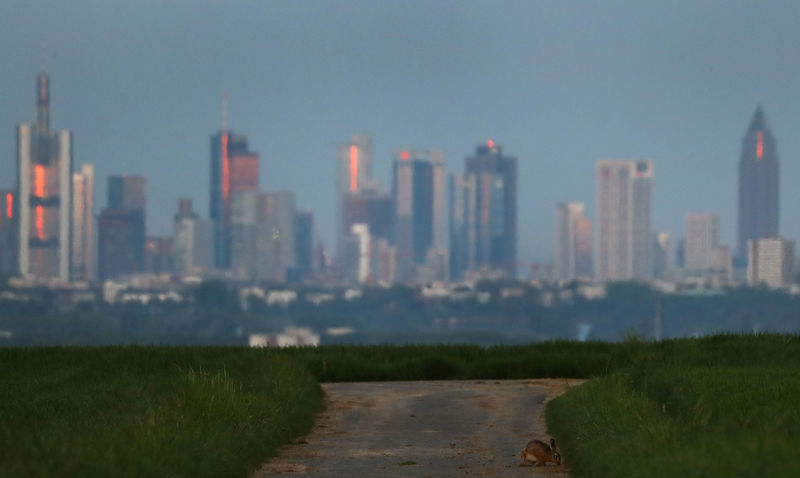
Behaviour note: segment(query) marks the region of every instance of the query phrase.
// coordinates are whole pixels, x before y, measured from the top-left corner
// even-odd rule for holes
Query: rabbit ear
[[[551,438],[550,440],[550,444],[552,449],[555,450],[556,446],[556,443],[554,438]]]

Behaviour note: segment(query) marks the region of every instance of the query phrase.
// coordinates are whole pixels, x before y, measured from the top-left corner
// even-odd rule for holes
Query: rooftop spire
[[[50,125],[50,109],[49,86],[49,77],[43,68],[41,73],[37,76],[37,110],[36,119],[37,131],[41,133],[49,131]]]
[[[764,131],[769,129],[763,110],[762,106],[758,105],[754,113],[747,131]]]

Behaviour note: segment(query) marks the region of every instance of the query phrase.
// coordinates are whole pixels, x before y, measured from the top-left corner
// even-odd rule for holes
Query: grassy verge
[[[610,365],[612,354],[617,345],[600,342],[581,343],[566,341],[554,341],[524,346],[498,346],[485,348],[471,345],[408,346],[328,346],[313,348],[289,349],[286,353],[306,363],[312,373],[322,382],[471,379],[509,379],[561,377],[574,378],[586,378],[605,373]]]
[[[551,377],[596,378],[548,404],[548,430],[557,438],[574,476],[800,476],[800,337],[772,335],[752,336],[718,336],[695,340],[689,339],[650,343],[633,340],[618,344],[557,341],[526,346],[481,347],[473,346],[335,346],[281,350],[265,349],[188,347],[162,348],[150,347],[0,349],[0,477],[76,476],[157,476],[190,477],[245,476],[288,441],[306,432],[323,401],[319,381],[423,380],[432,379],[494,379]]]
[[[310,428],[315,412],[321,408],[322,389],[304,367],[273,351],[223,348],[133,348],[63,349],[0,349],[0,475],[5,477],[96,476],[135,477],[154,476],[245,476],[281,445]]]
[[[549,404],[547,414],[548,430],[559,439],[562,451],[575,477],[647,476],[652,477],[694,476],[698,477],[719,476],[755,477],[768,476],[800,476],[800,406],[800,336],[728,336],[722,335],[699,340],[683,339],[656,344],[631,342],[621,344],[612,358],[611,372],[567,393]]]
[[[602,343],[586,344],[554,342],[521,347],[432,346],[339,346],[277,350],[263,349],[195,347],[139,347],[0,349],[0,477],[72,476],[187,476],[245,476],[284,444],[307,431],[323,401],[319,381],[348,381],[559,377],[584,377],[602,372],[609,362],[614,346]]]

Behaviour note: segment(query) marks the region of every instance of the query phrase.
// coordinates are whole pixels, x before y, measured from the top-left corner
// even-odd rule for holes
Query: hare
[[[522,462],[520,466],[522,466],[531,461],[535,461],[537,465],[544,465],[548,462],[552,462],[556,465],[561,465],[561,457],[556,448],[555,440],[551,437],[549,445],[539,440],[533,440],[529,441],[521,453]]]

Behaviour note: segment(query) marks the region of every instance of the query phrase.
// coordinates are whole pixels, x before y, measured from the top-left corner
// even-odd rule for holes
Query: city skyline
[[[793,135],[800,109],[787,101],[799,65],[781,56],[777,47],[797,35],[790,27],[796,18],[788,3],[730,8],[723,4],[622,7],[619,3],[548,8],[520,3],[489,10],[480,4],[445,5],[432,12],[421,3],[382,7],[357,2],[310,9],[296,37],[273,22],[293,23],[310,4],[225,7],[200,4],[190,17],[178,21],[182,8],[165,6],[159,19],[137,7],[125,13],[103,5],[77,29],[55,28],[56,20],[75,17],[74,7],[52,5],[47,12],[12,1],[0,6],[4,18],[16,18],[2,34],[10,48],[1,55],[10,67],[2,80],[7,91],[20,91],[0,107],[2,168],[13,168],[13,126],[31,116],[30,85],[41,66],[41,47],[53,82],[54,126],[76,132],[74,165],[94,164],[98,202],[104,195],[105,177],[122,172],[148,175],[148,232],[165,235],[172,229],[173,206],[178,197],[192,197],[200,217],[207,217],[207,137],[219,128],[219,93],[230,91],[230,128],[247,133],[253,149],[262,153],[261,190],[294,190],[298,208],[312,211],[328,252],[334,250],[335,214],[332,206],[335,145],[357,131],[373,136],[373,177],[386,189],[390,183],[391,151],[402,146],[444,150],[451,174],[477,143],[493,138],[519,157],[518,260],[552,262],[552,207],[560,201],[581,201],[594,219],[593,165],[598,157],[649,157],[657,164],[659,175],[653,198],[653,231],[667,231],[678,242],[687,211],[704,210],[719,214],[721,243],[736,245],[736,167],[742,131],[757,104],[763,104],[780,147],[782,184],[798,178],[800,143]],[[219,37],[203,29],[217,15],[224,22],[252,17],[219,48],[212,47]],[[389,16],[396,17],[398,31],[412,25],[421,27],[411,45],[384,30]],[[257,35],[256,19],[273,32],[254,54],[241,35]],[[800,224],[783,209],[780,235],[791,238],[800,236]],[[488,21],[503,25],[507,31],[495,40],[473,27]],[[129,41],[129,33],[148,21],[152,38]],[[46,44],[20,44],[20,26]],[[792,204],[800,193],[782,186],[781,203]],[[329,45],[324,57],[301,58],[320,45]],[[642,35],[639,47],[625,41],[650,28],[660,35]],[[231,54],[218,74],[212,70],[223,50]],[[708,20],[717,27],[711,39],[700,36]],[[423,56],[413,55],[419,46],[438,45]],[[187,31],[199,37],[197,47],[186,44]],[[347,35],[343,24],[369,33]],[[718,59],[712,72],[704,70],[708,58]],[[406,73],[435,67],[413,78]],[[333,86],[322,88],[314,75],[318,76]],[[342,86],[353,74],[355,88]],[[4,174],[3,189],[14,187]],[[136,71],[136,82],[122,81]],[[434,28],[447,18],[442,33]],[[108,33],[116,27],[125,38]],[[506,72],[496,80],[490,71]],[[178,56],[188,51],[188,64]],[[242,62],[250,54],[258,61]]]

